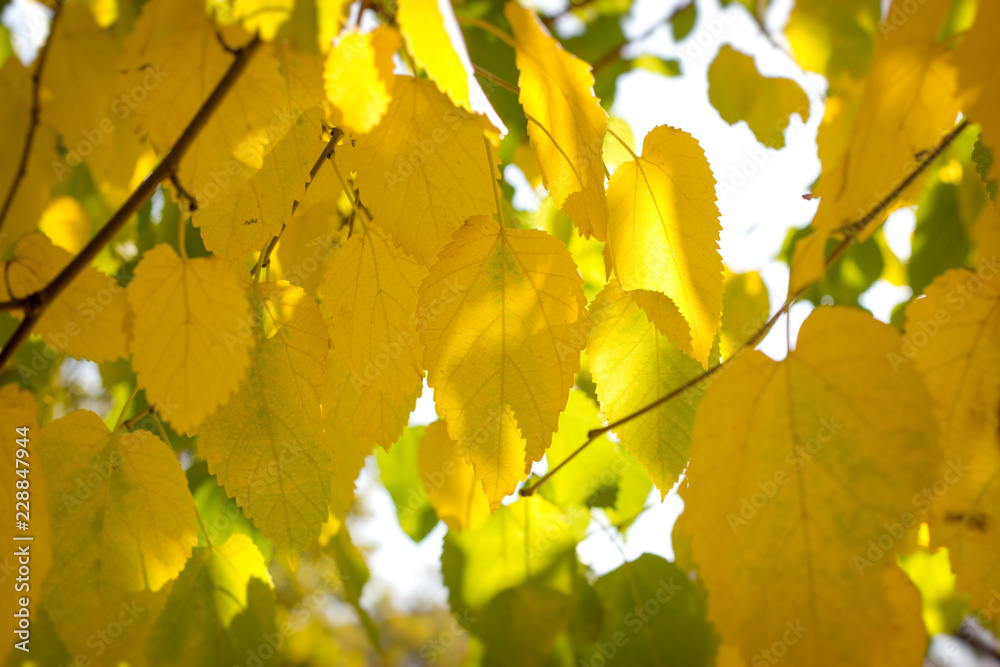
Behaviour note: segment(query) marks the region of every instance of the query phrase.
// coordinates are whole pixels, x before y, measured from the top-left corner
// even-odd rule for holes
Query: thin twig
[[[241,48],[227,71],[190,122],[169,152],[151,173],[133,192],[121,207],[75,258],[44,288],[28,296],[0,305],[0,309],[25,308],[24,319],[0,352],[0,369],[5,366],[19,346],[25,340],[48,306],[97,255],[101,250],[131,218],[143,203],[152,196],[159,184],[169,177],[206,125],[209,119],[246,68],[251,58],[261,44],[261,40],[255,36],[247,45]]]
[[[334,128],[331,132],[331,138],[310,170],[310,180],[305,185],[305,189],[303,193],[303,199],[308,188],[315,179],[324,162],[333,155],[336,145],[344,135],[343,131],[339,128]],[[258,278],[261,268],[268,266],[270,256],[286,228],[285,223],[277,235],[273,237],[259,258],[253,270],[254,276]],[[300,202],[296,200],[292,204],[290,217],[295,214]]]
[[[17,170],[0,210],[0,228],[1,230],[15,198],[16,193],[26,173],[28,161],[36,132],[40,122],[40,91],[42,74],[61,13],[62,3],[57,3],[49,27],[49,37],[39,53],[32,76],[32,100],[30,112],[30,123]]]
[[[130,431],[134,425],[148,415],[154,414],[156,409],[155,405],[151,405],[133,417],[123,422],[122,427]]]
[[[789,310],[792,304],[802,296],[810,285],[804,285],[794,293],[790,294],[778,311],[731,356],[635,412],[602,427],[590,430],[587,435],[587,440],[576,450],[531,486],[523,487],[519,492],[521,496],[530,496],[551,477],[595,440],[601,436],[657,408],[680,395],[709,378],[728,365],[745,351],[754,349],[763,339],[781,316]],[[872,220],[896,198],[927,168],[929,163],[943,152],[967,126],[967,121],[963,121],[943,137],[938,145],[903,183],[892,191],[887,199],[881,201],[859,221],[845,227],[863,229],[868,221]],[[847,235],[825,260],[825,271],[836,263],[857,237],[856,233]]]

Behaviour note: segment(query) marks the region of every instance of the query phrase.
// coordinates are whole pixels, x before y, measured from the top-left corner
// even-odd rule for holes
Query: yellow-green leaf
[[[499,173],[488,157],[483,133],[491,130],[484,116],[470,114],[455,106],[430,81],[396,76],[393,101],[384,120],[374,131],[358,140],[355,158],[357,175],[356,182],[364,204],[373,212],[376,223],[390,234],[397,245],[425,265],[432,264],[440,251],[451,239],[453,233],[471,216],[490,213],[495,207],[493,188]]]
[[[893,368],[889,357],[904,342],[896,330],[855,309],[825,307],[815,310],[802,327],[797,348],[779,363],[755,351],[741,355],[715,377],[697,414],[691,445],[691,464],[682,490],[695,561],[708,594],[709,616],[727,643],[737,645],[752,661],[784,635],[790,665],[848,665],[918,664],[926,648],[919,596],[896,564],[895,555],[912,547],[921,512],[913,496],[935,480],[942,461],[931,396],[913,367]]]
[[[543,29],[532,12],[509,1],[504,11],[516,39],[516,60],[519,73],[520,101],[529,120],[527,130],[545,184],[559,208],[564,209],[584,236],[604,240],[608,224],[608,203],[605,197],[602,147],[607,128],[607,115],[592,91],[594,80],[590,65],[567,51]]]
[[[701,367],[658,332],[634,299],[613,279],[590,306],[591,330],[587,345],[587,356],[601,406],[610,423],[635,412],[700,374]],[[656,409],[617,428],[622,444],[637,458],[664,498],[686,466],[693,424],[701,388],[694,388],[686,395],[665,403]]]
[[[668,126],[659,126],[645,137],[642,156],[622,164],[614,173],[608,187],[609,222],[608,227],[608,252],[622,288],[627,291],[644,290],[668,297],[676,308],[674,313],[667,306],[656,310],[659,316],[652,318],[658,327],[674,344],[707,367],[709,354],[721,321],[723,290],[723,264],[717,247],[721,228],[716,201],[714,177],[699,143],[687,133]],[[685,327],[690,334],[683,337]]]
[[[964,110],[973,121],[982,126],[982,143],[995,149],[1000,148],[1000,72],[990,65],[1000,54],[1000,44],[996,38],[995,28],[1000,22],[1000,6],[990,2],[978,2],[975,22],[954,53],[954,62],[958,70],[958,84]],[[995,179],[997,171],[994,166],[989,176]]]
[[[149,665],[166,667],[181,664],[197,667],[214,667],[218,665],[238,663],[246,659],[248,651],[253,655],[275,635],[274,596],[265,560],[249,536],[234,533],[225,543],[197,549],[174,584],[163,611],[152,630],[146,649]],[[271,659],[263,659],[260,664],[274,664],[274,652]]]
[[[471,218],[442,252],[420,289],[419,309],[430,314],[421,335],[429,385],[434,388],[437,413],[448,423],[448,431],[474,468],[494,511],[547,448],[577,371],[588,327],[581,278],[564,244],[541,230],[504,229],[491,219],[481,216]]]
[[[300,289],[284,282],[256,284],[250,288],[251,316],[242,344],[254,345],[248,375],[230,401],[208,418],[198,430],[198,450],[209,462],[209,469],[257,527],[294,561],[309,544],[328,517],[330,485],[334,455],[321,426],[320,398],[326,370],[328,337],[318,305]]]
[[[51,423],[40,432],[36,447],[46,475],[47,497],[51,518],[53,566],[43,585],[49,616],[68,651],[94,656],[95,663],[113,665],[141,646],[164,602],[170,581],[180,573],[197,543],[197,525],[193,501],[178,460],[170,448],[157,437],[143,430],[113,435],[96,414],[81,409]],[[130,625],[113,643],[99,642],[105,651],[96,656],[94,632],[116,622]]]
[[[728,45],[724,45],[708,70],[709,100],[725,121],[732,125],[743,119],[759,141],[769,148],[781,148],[785,146],[784,131],[788,125],[791,114],[798,113],[804,122],[809,118],[809,100],[798,84],[789,79],[763,76],[757,70],[753,58],[737,51]]]
[[[126,290],[133,315],[132,365],[149,404],[158,406],[161,416],[179,432],[190,433],[210,414],[227,401],[246,374],[253,342],[249,338],[249,307],[245,292],[233,270],[222,260],[213,256],[191,259],[179,257],[169,244],[161,244],[145,254],[135,270],[135,277]]]

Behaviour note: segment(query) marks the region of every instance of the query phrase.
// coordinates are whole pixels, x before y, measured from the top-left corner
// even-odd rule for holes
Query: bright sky
[[[620,77],[613,113],[625,119],[633,129],[638,153],[644,135],[657,125],[668,124],[690,132],[702,145],[718,182],[732,187],[719,203],[722,219],[721,251],[725,262],[733,271],[759,270],[770,290],[773,312],[787,293],[788,267],[774,260],[790,227],[802,227],[811,220],[817,204],[803,199],[819,172],[815,138],[823,112],[824,79],[817,75],[803,75],[788,55],[764,38],[748,14],[736,5],[719,11],[718,0],[698,0],[698,22],[681,47],[674,44],[669,28],[663,25],[647,39],[633,46],[636,55],[646,53],[682,60],[683,77],[669,78],[640,70]],[[377,480],[378,468],[372,456],[358,481],[360,516],[348,524],[356,542],[369,549],[368,563],[373,575],[362,597],[365,607],[387,595],[401,608],[447,604],[447,592],[442,583],[439,560],[445,528],[441,523],[418,545],[400,530],[390,496]],[[762,148],[744,122],[730,127],[708,102],[707,71],[720,47],[727,43],[754,57],[759,71],[766,76],[780,76],[796,80],[811,100],[811,117],[805,124],[796,116],[786,132],[786,147],[779,152]],[[621,565],[624,556],[630,561],[647,551],[673,559],[670,532],[684,504],[674,491],[661,504],[655,488],[647,502],[650,507],[629,529],[624,544],[614,545],[612,533],[592,523],[589,536],[578,547],[579,558],[601,575]],[[3,11],[3,22],[14,36],[24,35],[28,38],[14,41],[20,58],[30,60],[47,35],[43,10],[25,0],[15,0]],[[686,0],[638,0],[624,27],[628,36],[640,35],[672,14]],[[909,290],[879,281],[861,300],[880,319],[887,321],[894,305],[909,298]],[[896,212],[885,228],[887,242],[902,260],[908,257],[914,218],[911,210]],[[771,33],[781,44],[791,0],[773,0],[767,23]],[[782,321],[760,347],[775,359],[786,354],[785,326]],[[411,418],[411,425],[431,423],[435,418],[431,392],[427,387]],[[809,304],[798,304],[792,309],[791,340],[812,308]],[[516,201],[530,203],[534,195],[522,180]],[[547,0],[525,3],[558,10],[567,2]],[[572,19],[561,28],[573,29]],[[515,167],[507,176],[517,176]]]

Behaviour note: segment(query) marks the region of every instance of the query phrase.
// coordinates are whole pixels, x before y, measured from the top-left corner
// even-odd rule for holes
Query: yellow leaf
[[[43,428],[36,446],[46,475],[52,532],[53,566],[42,587],[47,600],[56,601],[46,608],[62,641],[71,654],[83,653],[94,657],[95,631],[114,623],[130,623],[128,630],[113,642],[100,644],[106,649],[95,662],[113,665],[141,646],[166,597],[169,582],[180,573],[198,540],[195,508],[184,474],[174,453],[159,438],[143,430],[113,435],[96,414],[80,409]]]
[[[664,306],[658,309],[654,322],[673,343],[707,367],[708,359],[721,319],[723,292],[723,264],[717,247],[721,227],[715,192],[715,180],[702,150],[695,139],[685,132],[661,125],[645,136],[642,157],[624,163],[613,173],[608,190],[609,218],[607,247],[616,273],[623,289],[651,291],[668,297],[676,308],[676,313]],[[690,336],[676,335],[686,324]]]
[[[984,205],[974,223],[971,231],[976,244],[976,257],[983,259],[988,259],[1000,253],[1000,214],[994,206]]]
[[[958,70],[958,84],[964,110],[972,121],[980,124],[982,140],[985,145],[995,149],[1000,146],[1000,74],[991,64],[1000,56],[1000,44],[996,38],[995,28],[1000,22],[1000,6],[990,2],[979,2],[975,22],[954,53],[954,62]],[[996,178],[997,172],[994,162],[989,178]]]
[[[607,127],[607,115],[592,92],[594,81],[590,65],[571,54],[542,29],[534,15],[514,2],[508,2],[504,10],[517,42],[516,61],[519,72],[520,101],[529,120],[527,131],[546,185],[558,207],[566,211],[583,235],[604,241],[608,224],[608,204],[605,197],[602,146]]]
[[[52,241],[54,245],[70,253],[75,254],[82,250],[91,237],[92,231],[92,224],[89,216],[77,200],[69,196],[59,196],[50,201],[42,215],[38,228]]]
[[[386,112],[392,99],[394,78],[392,56],[399,49],[400,41],[399,33],[393,27],[381,26],[371,33],[351,33],[343,37],[327,56],[324,74],[326,95],[335,108],[335,124],[342,126],[359,133],[366,133],[376,126]]]
[[[622,290],[617,280],[612,279],[592,303],[590,310],[591,329],[587,347],[587,356],[601,406],[610,423],[633,413],[700,374],[701,367],[659,333],[630,295]],[[697,388],[686,395],[666,403],[655,410],[616,429],[622,443],[639,461],[664,498],[686,466],[697,402]]]
[[[0,509],[9,519],[3,522],[0,538],[8,545],[12,545],[0,562],[11,575],[16,572],[19,565],[16,550],[27,545],[30,551],[30,569],[33,583],[44,581],[52,563],[52,540],[45,471],[39,463],[36,453],[39,432],[37,420],[38,408],[33,395],[11,383],[0,387],[0,432],[3,436],[0,448],[6,464],[1,477],[5,491],[0,496]],[[4,601],[0,630],[8,637],[17,637],[14,633],[17,623],[14,613],[19,606],[16,601],[21,595],[14,596],[14,582],[9,574],[6,580],[11,589],[10,597]],[[41,586],[31,587],[30,612],[34,618],[39,604],[43,601]],[[14,643],[22,640],[16,638],[0,647],[0,659],[5,658]],[[25,529],[16,529],[15,520],[25,520],[29,527]],[[17,450],[24,450],[27,455],[17,456]],[[34,538],[29,542],[19,539],[26,536]],[[23,446],[19,443],[22,438],[26,440]],[[26,428],[25,433],[15,429]],[[25,516],[16,516],[23,511]]]
[[[255,339],[249,374],[229,401],[203,423],[198,432],[198,452],[208,460],[209,469],[257,526],[293,563],[319,532],[329,513],[330,480],[334,468],[333,453],[321,426],[320,397],[326,371],[328,336],[318,305],[300,289],[285,282],[255,284],[249,290],[252,326],[247,337]]]
[[[169,598],[151,633],[146,649],[149,664],[155,666],[171,666],[182,664],[194,667],[213,667],[217,665],[239,663],[260,649],[274,631],[274,594],[265,560],[249,536],[234,533],[222,544],[197,549],[172,588]]]
[[[490,517],[489,503],[476,480],[473,468],[460,453],[457,443],[449,437],[445,421],[439,420],[429,426],[420,441],[418,453],[418,464],[422,481],[430,502],[438,516],[453,531],[459,533],[468,528],[476,528]]]
[[[753,271],[739,274],[732,274],[727,271],[726,275],[720,335],[720,351],[724,359],[731,357],[767,322],[770,316],[770,302],[768,290],[758,273]]]
[[[281,277],[303,288],[307,293],[315,295],[322,277],[325,265],[341,246],[342,238],[341,225],[346,221],[338,208],[338,194],[341,194],[341,188],[333,169],[325,165],[317,174],[296,210],[293,222],[284,231],[276,251],[281,267]]]
[[[249,35],[238,26],[217,26],[207,15],[203,0],[149,0],[126,40],[117,64],[119,93],[130,96],[120,108],[129,114],[138,133],[147,133],[149,142],[161,155],[171,148],[231,64],[234,57],[226,48],[237,48],[251,40]],[[203,203],[214,199],[229,188],[237,188],[262,167],[265,157],[288,131],[318,132],[299,120],[308,109],[325,104],[319,62],[309,56],[293,52],[290,47],[266,45],[258,50],[182,159],[175,176],[188,195]],[[306,176],[295,179],[304,183]]]
[[[848,665],[919,664],[926,646],[918,594],[896,565],[895,554],[913,548],[921,509],[913,495],[935,480],[941,460],[932,400],[918,373],[911,367],[894,369],[889,357],[903,342],[896,330],[855,309],[825,307],[815,310],[801,328],[798,347],[779,363],[754,350],[737,358],[717,375],[704,397],[695,422],[684,498],[694,557],[708,594],[709,616],[726,640],[759,662],[761,650],[783,640],[790,665]]]
[[[340,359],[340,354],[331,349],[330,354],[326,388],[323,402],[324,421],[327,432],[336,437],[343,435],[350,439],[362,440],[367,443],[380,445],[387,450],[399,437],[407,425],[408,419],[422,390],[422,383],[418,381],[408,395],[395,399],[388,398],[376,385],[353,373]]]
[[[454,104],[470,111],[468,74],[446,31],[438,0],[400,0],[397,11],[397,19],[408,50],[417,64],[425,70],[430,78],[434,80],[440,90],[447,95]]]
[[[948,547],[959,591],[968,595],[973,610],[987,609],[994,591],[1000,588],[1000,553],[996,547],[1000,528],[1000,417],[1000,388],[996,371],[1000,364],[1000,287],[996,283],[1000,268],[995,257],[983,259],[977,273],[957,269],[945,273],[926,289],[926,297],[916,300],[908,307],[905,340],[893,350],[892,362],[902,369],[912,367],[909,361],[914,360],[936,401],[936,412],[942,433],[946,460],[940,472],[942,482],[922,489],[921,501],[931,507],[931,545]]]
[[[816,232],[798,243],[792,265],[791,292],[816,281],[823,273],[826,242],[832,234],[861,219],[883,201],[915,171],[921,155],[935,148],[953,126],[960,107],[956,86],[956,73],[948,47],[935,39],[951,4],[950,0],[931,0],[894,32],[878,42],[860,105],[844,150],[823,165],[823,174],[814,193],[821,201],[812,225]],[[879,218],[870,222],[859,239],[867,239],[884,217],[898,207],[907,205],[918,190],[914,183],[880,213]]]
[[[46,61],[41,97],[42,120],[58,130],[67,153],[50,167],[61,179],[85,160],[99,188],[115,205],[123,201],[137,183],[133,178],[145,148],[125,119],[146,92],[145,88],[125,91],[124,95],[117,95],[114,73],[119,53],[118,43],[111,32],[100,28],[91,9],[82,3],[67,6],[57,25]],[[147,172],[139,174],[139,179],[144,178]]]
[[[563,244],[543,231],[504,229],[486,216],[475,216],[456,233],[421,286],[418,312],[431,313],[421,334],[429,385],[434,388],[435,407],[467,460],[472,463],[494,510],[546,451],[579,367],[579,353],[585,342],[588,328],[582,282],[573,260]]]
[[[293,202],[303,200],[310,171],[327,143],[320,138],[321,109],[315,107],[303,113],[296,128],[287,132],[264,158],[261,168],[245,181],[235,180],[222,190],[216,199],[208,199],[207,194],[192,217],[193,224],[201,229],[201,236],[206,248],[217,255],[236,260],[244,258],[249,252],[260,251],[272,236],[278,236],[284,227],[291,222]]]
[[[58,178],[52,165],[58,158],[56,151],[57,135],[47,123],[37,128],[24,175],[9,208],[0,231],[0,256],[6,257],[9,251],[22,236],[35,231],[38,220],[49,199],[49,191]],[[31,119],[32,70],[23,66],[16,56],[4,60],[0,69],[0,88],[4,93],[0,98],[0,137],[5,147],[6,158],[0,162],[0,206],[8,197],[17,176],[20,156],[27,140]]]
[[[181,259],[168,244],[161,244],[146,253],[136,268],[134,278],[126,290],[133,315],[132,365],[148,400],[177,431],[190,434],[210,414],[227,401],[245,375],[250,359],[250,345],[240,334],[249,334],[249,308],[244,290],[230,267],[221,259],[214,257]]]
[[[262,39],[270,41],[274,39],[280,27],[290,19],[295,5],[295,0],[234,0],[232,9],[234,18],[240,21],[244,28],[251,33],[259,33]]]
[[[411,395],[422,385],[421,348],[418,335],[417,288],[427,274],[427,269],[393,245],[387,235],[375,228],[366,228],[349,239],[330,261],[320,291],[323,312],[330,324],[330,335],[334,354],[352,373],[352,381],[373,385],[391,402]]]
[[[95,361],[109,361],[125,355],[127,342],[125,330],[126,305],[122,288],[114,277],[103,274],[91,266],[87,266],[49,305],[34,328],[33,333],[40,335],[49,346],[76,358],[85,358]],[[72,256],[64,250],[55,246],[44,235],[36,233],[22,237],[15,247],[13,259],[3,267],[7,293],[14,298],[25,297],[45,287],[72,260]]]
[[[425,265],[432,265],[438,253],[451,239],[454,232],[471,216],[490,213],[495,206],[493,185],[500,172],[487,159],[483,131],[489,131],[488,121],[454,106],[430,81],[407,77],[396,77],[393,102],[383,122],[371,133],[359,139],[356,148],[356,183],[363,201],[373,213],[376,223],[389,233],[397,245]]]
[[[779,149],[785,146],[784,131],[788,125],[791,114],[796,113],[806,122],[809,117],[809,100],[798,84],[789,79],[762,76],[755,67],[753,58],[737,51],[728,45],[724,45],[709,69],[709,100],[725,121],[732,125],[740,121],[745,121],[758,140],[769,148]]]

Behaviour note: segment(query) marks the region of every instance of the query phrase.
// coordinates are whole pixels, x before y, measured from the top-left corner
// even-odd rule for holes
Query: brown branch
[[[640,409],[620,419],[588,432],[586,441],[576,450],[531,486],[523,487],[519,492],[521,496],[530,496],[554,474],[599,437],[657,408],[706,380],[728,365],[745,351],[754,349],[763,339],[782,315],[790,309],[791,305],[803,295],[810,285],[805,285],[788,297],[778,311],[731,356]],[[967,121],[963,121],[944,136],[934,150],[928,154],[912,173],[884,199],[858,221],[844,227],[843,230],[856,229],[861,230],[906,189],[957,137],[967,127]],[[847,235],[825,260],[824,272],[834,265],[851,245],[857,236],[857,232]]]
[[[24,319],[0,352],[0,370],[5,366],[49,305],[92,260],[131,218],[143,203],[152,196],[158,186],[175,171],[181,160],[247,66],[251,58],[261,44],[260,38],[255,36],[247,45],[239,49],[231,65],[165,157],[149,175],[133,192],[121,207],[75,258],[45,287],[33,294],[0,305],[0,310],[21,307],[25,309]]]
[[[331,132],[331,138],[310,171],[310,180],[305,185],[305,190],[303,194],[303,199],[310,185],[315,179],[324,162],[333,155],[336,145],[344,135],[343,131],[339,128],[334,128]],[[273,236],[265,250],[261,255],[253,270],[254,276],[258,275],[260,270],[268,265],[269,259],[287,225],[283,225],[277,236]],[[298,207],[300,202],[297,200],[293,202],[291,210],[291,216],[293,216]]]
[[[27,171],[27,165],[36,132],[40,122],[40,99],[41,77],[56,30],[61,13],[62,3],[57,3],[49,27],[49,37],[39,53],[32,76],[32,96],[30,114],[30,123],[17,170],[0,210],[0,228],[1,230],[12,205],[17,191]]]

